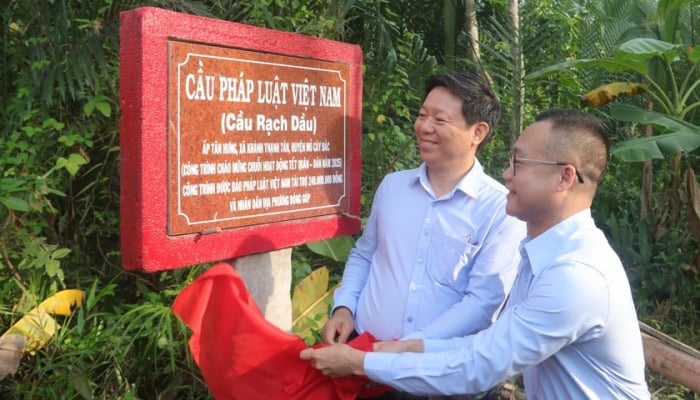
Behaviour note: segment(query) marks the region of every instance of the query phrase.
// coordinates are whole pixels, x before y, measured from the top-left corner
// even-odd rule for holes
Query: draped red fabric
[[[221,262],[206,271],[191,284],[184,288],[175,300],[171,310],[193,331],[189,343],[191,351],[213,396],[218,400],[349,400],[360,396],[376,395],[391,389],[385,386],[374,385],[364,376],[333,379],[325,376],[311,366],[309,361],[299,359],[299,352],[308,347],[300,337],[284,332],[266,320],[250,295],[243,281],[231,265]],[[351,346],[371,352],[374,338],[367,333],[350,342]]]

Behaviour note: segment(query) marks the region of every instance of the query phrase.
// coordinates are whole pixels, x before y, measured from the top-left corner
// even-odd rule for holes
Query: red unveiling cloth
[[[299,352],[308,347],[300,337],[284,332],[266,320],[247,290],[244,283],[233,267],[225,263],[219,263],[208,270],[180,292],[171,308],[193,331],[189,343],[192,354],[216,400],[350,400],[359,395],[365,396],[376,395],[391,389],[385,386],[373,385],[364,375],[332,380],[310,366],[310,362],[299,358]],[[352,346],[370,352],[374,338],[367,333],[348,343]]]

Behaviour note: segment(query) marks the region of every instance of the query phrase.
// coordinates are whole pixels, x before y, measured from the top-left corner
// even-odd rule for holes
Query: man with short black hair
[[[528,234],[520,245],[521,261],[519,273],[505,309],[493,325],[473,335],[443,340],[424,339],[376,343],[373,352],[361,352],[339,344],[320,349],[306,349],[299,355],[328,376],[364,374],[371,379],[412,393],[435,394],[477,393],[522,372],[527,398],[540,400],[581,399],[650,399],[644,375],[645,364],[640,330],[628,280],[619,258],[593,220],[590,207],[609,158],[609,146],[604,124],[592,115],[576,110],[555,109],[543,112],[521,134],[513,147],[509,165],[502,174],[509,192],[506,207],[507,213],[527,222]]]
[[[389,174],[384,178],[376,192],[370,215],[345,267],[341,285],[335,292],[333,314],[323,329],[323,339],[329,343],[345,343],[352,333],[368,332],[380,340],[415,338],[447,338],[475,333],[491,324],[512,286],[519,261],[517,246],[526,233],[522,222],[505,214],[506,190],[503,185],[486,174],[476,157],[477,150],[485,144],[501,117],[500,103],[488,84],[474,72],[432,75],[425,83],[425,97],[414,124],[414,132],[423,162],[418,168]],[[381,399],[401,399],[404,394],[392,393]]]

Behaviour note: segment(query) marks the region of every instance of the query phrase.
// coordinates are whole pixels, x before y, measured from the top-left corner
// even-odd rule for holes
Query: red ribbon
[[[354,400],[358,395],[365,397],[377,395],[392,389],[382,385],[375,385],[364,376],[358,376],[336,379],[325,376],[310,365],[310,361],[299,359],[299,352],[308,347],[300,337],[286,333],[266,320],[250,295],[243,281],[232,266],[226,263],[219,263],[206,271],[191,284],[184,288],[175,300],[171,310],[193,331],[189,343],[195,361],[199,367],[210,390],[217,400]],[[372,351],[372,343],[376,340],[366,332],[350,342],[351,346],[366,351]]]

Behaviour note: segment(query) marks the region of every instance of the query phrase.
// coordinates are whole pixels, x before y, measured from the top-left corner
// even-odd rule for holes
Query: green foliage
[[[628,268],[641,303],[672,299],[682,304],[697,301],[700,282],[696,255],[700,252],[697,240],[688,234],[687,210],[692,202],[691,193],[681,185],[684,168],[693,172],[697,167],[696,157],[692,155],[700,144],[700,120],[697,111],[700,101],[696,90],[700,83],[697,50],[689,47],[687,43],[695,43],[697,34],[693,26],[677,21],[686,21],[698,13],[698,6],[676,2],[640,2],[623,0],[600,3],[591,9],[592,13],[585,21],[584,37],[592,40],[583,47],[583,54],[590,57],[569,57],[531,72],[526,78],[532,83],[551,76],[570,75],[575,71],[586,77],[586,85],[592,87],[613,82],[634,83],[641,82],[648,88],[640,98],[621,98],[598,111],[605,114],[614,128],[612,154],[627,162],[647,161],[643,174],[631,173],[614,175],[627,184],[632,176],[640,189],[635,198],[625,197],[626,206],[607,210],[601,217]],[[616,95],[593,105],[599,106],[615,100]],[[613,185],[613,192],[628,193],[618,185]],[[636,167],[626,167],[628,172]],[[603,197],[614,197],[606,193]]]
[[[363,132],[362,209],[364,214],[368,213],[374,190],[386,174],[399,170],[417,167],[420,161],[413,134],[413,123],[424,94],[420,84],[431,74],[435,72],[435,59],[427,54],[423,47],[423,43],[417,35],[405,33],[396,38],[396,45],[392,50],[382,48],[372,49],[365,53],[366,62],[378,63],[375,69],[366,69],[363,87]]]
[[[315,270],[295,286],[291,297],[292,305],[292,334],[302,337],[307,345],[311,345],[322,343],[321,330],[323,326],[328,319],[333,302],[333,293],[336,285],[329,285],[329,271],[327,267],[322,267]]]
[[[453,67],[486,70],[507,112],[497,134],[480,157],[489,173],[499,177],[512,141],[517,134],[510,122],[519,99],[506,8],[505,0],[478,2],[482,63],[476,66],[468,61],[467,33],[459,14],[446,32],[441,23],[444,9],[429,3],[388,0],[253,0],[161,1],[111,0],[29,1],[11,0],[0,9],[2,36],[0,81],[0,257],[0,289],[0,326],[10,326],[21,308],[63,287],[85,288],[86,305],[66,321],[53,342],[27,359],[16,376],[1,382],[0,398],[202,399],[211,397],[188,352],[186,328],[168,311],[176,293],[202,271],[203,266],[154,274],[139,274],[120,269],[118,96],[119,12],[139,6],[152,6],[358,44],[363,49],[362,214],[367,216],[375,188],[387,173],[417,166],[420,161],[411,126],[423,96],[422,83],[427,75]],[[698,246],[676,225],[658,234],[642,220],[639,202],[642,175],[638,166],[613,160],[593,210],[627,265],[641,316],[655,321],[655,326],[690,343],[700,343],[688,330],[697,331],[698,274],[691,258]],[[595,2],[543,1],[521,2],[521,54],[526,72],[571,59],[596,59],[616,53],[620,44],[632,38],[650,37],[670,43],[697,44],[697,4],[690,7],[675,1],[610,0]],[[551,74],[525,85],[524,119],[549,106],[578,106],[582,90],[609,79],[628,80],[643,70],[638,62],[632,71],[568,70]],[[649,63],[648,71],[674,104],[698,104],[697,71],[690,67],[700,61],[700,50],[673,45],[653,55],[662,63]],[[297,247],[293,254],[293,285],[322,265],[329,265],[331,285],[338,282],[352,237]],[[612,125],[616,142],[638,137],[634,126],[622,116],[638,114],[605,109],[603,115]],[[673,118],[643,117],[660,127],[674,127],[678,119],[697,127],[697,108],[685,108],[685,114],[669,113]],[[664,159],[653,162],[658,171],[650,182],[656,191],[666,193],[673,166]],[[669,84],[676,82],[660,74],[667,61],[678,79],[677,96]],[[697,166],[696,155],[686,154],[683,160],[690,166]],[[458,10],[460,2],[442,2]],[[659,194],[657,207],[665,211]],[[630,54],[646,50],[632,47]]]
[[[64,207],[68,204],[74,205],[74,188],[82,188],[84,167],[94,168],[90,163],[95,144],[106,138],[113,141],[116,130],[115,119],[101,118],[92,113],[96,109],[102,117],[111,117],[111,104],[117,96],[114,76],[118,75],[116,49],[99,36],[104,33],[100,8],[106,4],[94,2],[78,11],[45,2],[24,5],[20,2],[12,1],[2,10],[3,26],[11,28],[3,33],[3,56],[2,79],[6,95],[0,101],[3,124],[0,129],[0,201],[6,208],[0,207],[0,221],[3,227],[0,231],[3,247],[0,269],[15,276],[18,284],[54,290],[59,286],[63,287],[66,274],[64,264],[81,254],[69,242],[60,239],[77,233],[69,223],[73,221],[75,209]],[[108,123],[114,126],[104,137],[99,134]],[[87,94],[96,91],[105,93],[94,96]],[[83,208],[82,213],[92,214],[91,210]],[[105,55],[111,52],[109,61]]]
[[[354,245],[353,237],[345,236],[340,237],[317,242],[307,243],[306,246],[315,253],[321,255],[325,256],[336,262],[342,262],[346,261],[351,250]]]
[[[110,282],[94,281],[87,290],[84,306],[63,322],[53,341],[33,355],[26,355],[15,378],[0,388],[0,398],[22,398],[29,393],[34,398],[60,398],[83,399],[101,398],[120,399],[141,399],[212,398],[188,351],[189,331],[169,309],[180,287],[192,280],[202,269],[193,268],[187,271],[177,271],[142,277],[131,276],[139,298],[128,299],[120,290],[120,279]],[[139,300],[135,304],[124,300]]]
[[[292,284],[290,290],[290,295],[293,296],[295,287],[319,268],[326,267],[330,270],[330,287],[339,283],[345,263],[355,241],[352,236],[342,236],[336,238],[328,239],[310,243],[296,247],[293,252],[292,267]]]
[[[700,343],[700,335],[697,330],[687,328],[700,326],[700,316],[696,311],[698,303],[683,303],[669,299],[645,305],[641,312],[644,316],[648,325],[684,343]],[[696,400],[700,399],[700,393],[695,393],[680,385],[672,382],[648,368],[647,373],[647,382],[653,394],[653,398],[675,400],[689,399]]]
[[[652,125],[660,131],[660,135],[629,140],[613,148],[613,153],[631,161],[643,161],[653,158],[661,158],[675,154],[680,151],[690,152],[700,145],[700,127],[673,117],[682,118],[700,105],[700,100],[692,101],[692,94],[700,83],[700,77],[694,77],[693,73],[699,63],[690,61],[695,58],[680,44],[674,44],[650,38],[635,38],[621,44],[611,57],[569,60],[534,71],[528,75],[528,79],[535,80],[553,72],[569,70],[571,68],[602,68],[610,72],[632,72],[638,74],[651,88],[646,92],[660,112],[654,112],[632,105],[612,105],[611,116],[619,120]],[[689,72],[681,83],[677,84],[672,63],[685,62],[690,63]],[[669,75],[654,76],[650,61],[659,60],[665,67],[664,71]]]
[[[625,161],[646,161],[652,159],[661,159],[682,152],[691,152],[700,147],[700,127],[665,114],[643,110],[637,107],[623,104],[611,104],[610,109],[610,115],[618,121],[632,122],[652,126],[659,131],[661,135],[629,139],[615,145],[611,148],[611,154],[618,156]]]

